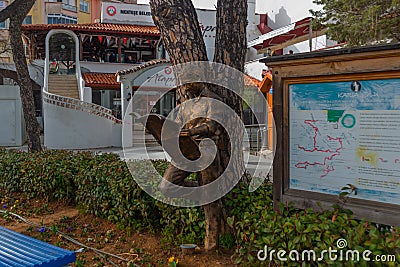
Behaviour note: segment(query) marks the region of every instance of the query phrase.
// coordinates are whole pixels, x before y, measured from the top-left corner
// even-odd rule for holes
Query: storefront
[[[126,24],[141,25],[145,27],[148,26],[155,26],[152,18],[150,6],[149,5],[127,4],[107,2],[102,2],[101,23]],[[215,46],[216,24],[216,10],[212,10],[196,9],[197,16],[207,51],[208,58],[212,59],[214,55]],[[147,54],[139,55],[132,54],[138,58],[146,61]],[[160,56],[156,58],[164,58],[166,57]],[[159,53],[166,53],[163,51],[159,51]],[[156,46],[160,49],[162,47]]]
[[[52,29],[60,29],[71,30],[78,36],[80,44],[80,61],[86,61],[120,63],[140,63],[154,59],[160,55],[159,50],[157,46],[159,42],[159,34],[158,29],[154,26],[111,24],[97,23],[95,24],[43,24],[23,25],[22,28],[24,39],[27,46],[30,59],[44,59],[45,55],[45,38],[48,32]]]
[[[112,110],[113,114],[116,118],[120,119],[122,118],[121,111],[121,97],[120,84],[117,80],[115,74],[109,73],[96,73],[88,72],[82,74],[83,78],[85,82],[85,87],[90,87],[92,92],[92,103],[105,107]]]

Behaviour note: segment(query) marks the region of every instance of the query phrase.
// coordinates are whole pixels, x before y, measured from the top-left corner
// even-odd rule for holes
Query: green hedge
[[[193,242],[198,243],[202,241],[204,236],[204,217],[200,208],[189,209],[172,207],[157,201],[152,198],[140,188],[132,177],[125,162],[120,160],[116,154],[107,154],[95,155],[89,152],[81,152],[46,150],[38,153],[28,153],[15,150],[8,150],[0,149],[0,190],[7,193],[18,192],[23,193],[29,198],[45,198],[49,200],[60,200],[74,203],[84,211],[109,220],[122,226],[136,229],[147,228],[164,229],[165,240],[177,244],[181,242]],[[135,169],[143,178],[154,174],[140,161],[130,162],[130,167]],[[158,172],[163,173],[168,166],[168,162],[160,160],[152,162]]]
[[[175,245],[188,242],[193,242],[199,244],[203,241],[205,228],[204,215],[200,208],[178,208],[158,202],[145,193],[136,183],[129,172],[127,165],[114,154],[93,155],[87,152],[54,151],[49,150],[38,153],[29,153],[0,149],[0,193],[7,194],[18,192],[30,198],[46,198],[50,200],[60,200],[74,203],[86,212],[105,218],[124,227],[139,229],[146,228],[161,232],[166,243]],[[275,255],[272,261],[257,261],[257,253],[266,246],[271,250],[300,251],[313,249],[318,253],[325,249],[336,249],[336,241],[340,238],[346,239],[348,250],[371,250],[374,255],[396,255],[396,262],[388,263],[373,262],[373,266],[398,266],[400,262],[400,230],[396,227],[383,226],[354,219],[350,211],[342,211],[337,207],[331,211],[299,210],[287,205],[280,205],[280,212],[274,212],[272,205],[272,185],[267,182],[255,192],[249,193],[246,187],[239,185],[226,198],[226,203],[230,210],[228,221],[232,231],[221,236],[221,244],[226,248],[235,247],[233,259],[239,264],[245,266],[299,266],[299,262],[279,261]],[[325,257],[322,261],[300,262],[304,266],[371,266],[365,261],[357,262],[349,261],[333,262]],[[147,177],[154,174],[141,161],[130,163],[130,167]],[[154,161],[153,165],[162,174],[168,165],[166,161]]]
[[[278,212],[274,212],[272,204],[272,184],[265,184],[254,193],[248,193],[245,188],[238,187],[229,195],[230,199],[227,203],[232,207],[231,216],[228,221],[233,228],[237,245],[235,257],[236,262],[248,266],[270,266],[268,261],[260,262],[257,258],[258,251],[268,247],[268,251],[275,249],[273,261],[277,266],[369,266],[399,266],[400,260],[400,228],[381,225],[354,219],[351,210],[341,210],[337,205],[330,211],[308,209],[304,210],[295,209],[290,205],[281,204]],[[325,255],[324,259],[319,262],[318,257],[323,250],[337,250],[336,244],[338,239],[344,239],[348,242],[344,251],[351,250],[358,250],[362,259],[361,253],[366,250],[372,251],[372,255],[395,255],[397,261],[389,263],[345,261],[346,257],[342,257],[343,261],[332,261]],[[286,259],[290,251],[295,250],[300,252],[311,249],[316,252],[317,260],[313,262],[288,262],[278,261],[276,253],[280,250],[287,251]]]

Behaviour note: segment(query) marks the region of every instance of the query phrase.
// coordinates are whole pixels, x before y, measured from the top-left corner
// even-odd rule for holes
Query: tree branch
[[[31,7],[27,10],[29,11],[32,7],[36,0],[16,0],[10,4],[4,9],[0,11],[0,22],[2,22],[12,17],[18,9],[25,8],[28,6],[30,6]]]
[[[154,22],[160,31],[163,42],[167,51],[170,56],[173,65],[194,61],[208,61],[206,47],[204,43],[196,12],[191,0],[150,0],[151,9]]]

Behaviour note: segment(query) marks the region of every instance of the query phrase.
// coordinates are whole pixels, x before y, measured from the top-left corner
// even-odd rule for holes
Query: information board
[[[337,195],[341,193],[341,188],[350,183],[356,187],[357,194],[351,197],[362,199],[394,204],[400,204],[400,97],[398,93],[400,89],[400,79],[373,80],[300,84],[289,84],[289,129],[290,134],[289,157],[290,189],[295,189]]]
[[[282,204],[290,204],[299,209],[311,208],[319,211],[338,207],[351,210],[355,218],[382,224],[400,226],[400,47],[400,43],[336,49],[270,57],[263,60],[273,72],[273,111],[276,129],[276,148],[273,167],[274,207],[277,211]],[[348,187],[356,190],[342,189]],[[350,193],[343,197],[344,192]]]

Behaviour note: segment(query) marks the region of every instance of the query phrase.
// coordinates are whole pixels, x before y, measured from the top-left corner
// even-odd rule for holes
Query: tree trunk
[[[194,6],[190,0],[150,0],[151,9],[154,21],[161,33],[163,43],[171,59],[173,65],[176,65],[189,62],[208,61],[207,56],[206,49]],[[246,0],[218,0],[217,23],[217,32],[215,61],[227,65],[243,72],[246,47],[247,4]],[[210,251],[218,248],[224,208],[223,201],[219,200],[204,206],[203,205],[206,221],[206,226],[205,249]],[[218,95],[222,97],[223,101],[231,107],[241,118],[242,106],[241,97],[220,88],[212,88],[208,85],[204,84],[203,86],[208,88]],[[241,166],[242,164],[241,138],[239,134],[239,138],[235,142],[234,146],[240,145],[240,148],[235,150],[235,162]],[[230,155],[229,152],[219,150],[218,153],[223,153],[223,162],[215,168],[224,170],[228,164]],[[178,87],[177,91],[183,101],[185,100],[184,96],[185,86]],[[207,177],[202,177],[202,184],[206,184],[212,182],[213,178],[209,176]],[[230,148],[230,139],[225,135],[221,138],[226,145]],[[214,77],[225,81],[230,82],[228,74],[222,77]],[[219,169],[215,173],[220,173]]]
[[[173,66],[189,62],[204,61],[208,61],[206,48],[205,45],[200,27],[198,23],[197,14],[191,0],[150,0],[151,11],[154,23],[160,31],[162,40],[165,48],[170,57]],[[179,96],[184,102],[184,91],[187,86],[178,86],[177,91]]]
[[[40,127],[36,117],[35,107],[34,104],[33,89],[27,65],[22,38],[21,28],[22,22],[33,5],[35,1],[33,0],[28,0],[28,1],[21,3],[10,18],[10,25],[9,29],[10,33],[10,42],[12,47],[13,57],[15,64],[18,79],[18,83],[20,87],[20,94],[23,108],[24,116],[28,138],[28,151],[41,151],[42,149],[40,141]]]
[[[160,31],[164,45],[171,59],[173,65],[194,61],[208,61],[205,44],[202,37],[202,33],[198,23],[197,14],[191,0],[150,0],[151,10],[154,22]]]
[[[225,88],[217,86],[213,87],[215,93],[219,95],[225,103],[233,109],[240,118],[242,118],[243,106],[242,100],[244,89],[243,75],[238,76],[233,69],[237,70],[243,73],[247,46],[246,41],[247,13],[247,0],[218,0],[217,5],[217,17],[215,49],[214,61],[223,65],[228,66],[224,71],[219,71],[217,79],[222,82],[229,88],[239,88],[239,91],[228,90]],[[245,174],[244,170],[242,150],[243,133],[239,127],[236,127],[231,117],[227,117],[226,119],[230,135],[236,137],[232,139],[225,139],[225,146],[229,146],[231,150],[221,151],[221,159],[224,170],[228,165],[229,161],[232,161],[234,165],[239,167],[231,173],[232,179]],[[227,212],[224,203],[224,199],[222,199],[219,204],[221,212],[219,220],[220,228],[225,229],[229,229],[226,222]],[[218,209],[218,205],[214,205],[211,209]],[[214,222],[215,226],[218,223]]]

